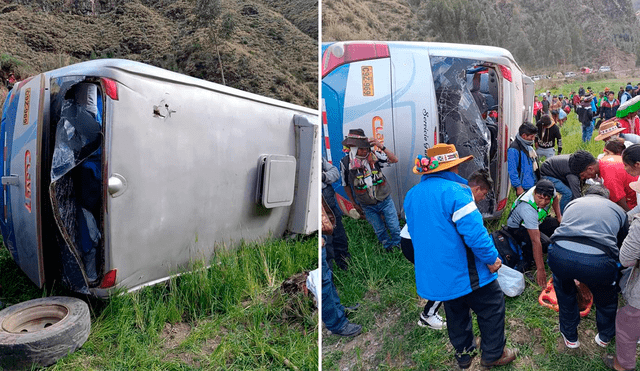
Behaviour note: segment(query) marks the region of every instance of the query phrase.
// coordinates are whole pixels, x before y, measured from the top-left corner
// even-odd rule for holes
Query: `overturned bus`
[[[507,149],[523,121],[531,121],[534,92],[534,83],[520,68],[509,51],[496,47],[472,45],[417,42],[392,42],[350,41],[322,44],[322,83],[323,155],[336,165],[343,156],[341,141],[350,129],[362,128],[368,136],[375,136],[397,155],[399,162],[382,170],[392,186],[392,196],[399,213],[403,214],[402,207],[405,193],[420,180],[412,171],[415,158],[437,143],[455,144],[460,156],[474,155],[474,159],[459,166],[460,176],[467,177],[477,169],[488,168],[495,183],[494,188],[478,206],[485,218],[498,218],[506,206],[510,187],[507,169]],[[336,190],[344,195],[341,185],[335,183]]]
[[[318,229],[318,155],[315,144],[319,138],[317,111],[238,90],[136,62],[112,59],[85,62],[37,75],[16,84],[4,101],[1,132],[4,149],[1,153],[3,196],[0,201],[0,225],[5,244],[16,262],[32,281],[40,287],[59,272],[65,284],[77,292],[103,297],[120,288],[131,290],[162,281],[188,268],[193,260],[208,260],[216,248],[290,233],[309,234]]]

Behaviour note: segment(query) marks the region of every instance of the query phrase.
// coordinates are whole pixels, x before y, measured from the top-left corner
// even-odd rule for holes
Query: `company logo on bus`
[[[29,123],[29,115],[31,88],[27,88],[25,92],[24,112],[23,117],[23,125],[28,125]]]
[[[25,167],[24,165],[25,173],[25,206],[29,213],[31,213],[31,194],[32,196],[31,187],[31,178],[30,174],[31,162],[31,155],[28,149],[25,153]]]
[[[381,142],[380,143],[384,145],[384,138],[383,129],[384,125],[382,117],[376,116],[372,119],[372,128],[374,138]]]

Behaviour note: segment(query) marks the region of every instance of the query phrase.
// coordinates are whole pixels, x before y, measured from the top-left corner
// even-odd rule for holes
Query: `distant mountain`
[[[323,5],[323,41],[356,39],[383,40],[432,41],[500,46],[510,50],[520,65],[530,70],[556,70],[564,65],[597,67],[601,65],[612,65],[614,69],[627,68],[640,62],[640,23],[634,14],[640,0],[634,0],[635,5],[629,0],[570,0],[566,1],[544,0],[388,0],[381,1],[363,0],[324,0]]]

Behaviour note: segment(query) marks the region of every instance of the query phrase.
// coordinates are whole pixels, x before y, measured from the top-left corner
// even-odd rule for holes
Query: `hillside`
[[[227,86],[317,109],[317,0],[250,0],[246,1],[224,0],[38,0],[0,0],[0,78],[3,82],[10,72],[15,73],[19,79],[81,61],[100,58],[124,58],[146,63],[218,83],[222,83],[221,61]],[[216,54],[216,40],[220,58]]]
[[[385,0],[381,2],[366,0],[325,0],[323,4],[323,41],[336,41],[360,39],[381,40],[434,41],[500,46],[510,50],[521,66],[530,71],[554,71],[584,66],[610,65],[615,69],[631,68],[640,62],[640,26],[631,0],[614,0],[606,1],[592,0],[559,2],[550,0],[447,0]]]

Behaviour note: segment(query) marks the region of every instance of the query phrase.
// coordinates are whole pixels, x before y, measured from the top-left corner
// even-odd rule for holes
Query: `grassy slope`
[[[362,309],[350,316],[350,320],[364,326],[363,333],[354,339],[344,339],[328,335],[326,328],[323,332],[323,370],[362,369],[395,369],[440,370],[451,369],[455,367],[454,352],[449,342],[446,331],[436,331],[418,327],[416,323],[425,301],[416,295],[414,268],[400,252],[389,254],[384,252],[367,222],[344,218],[349,239],[352,263],[349,271],[336,270],[335,280],[342,302],[349,305],[359,301]],[[537,301],[541,290],[534,282],[528,280],[526,290],[520,297],[506,299],[506,327],[507,345],[519,348],[520,356],[513,364],[503,368],[507,370],[606,370],[600,358],[603,354],[616,352],[614,343],[604,350],[594,344],[593,339],[597,331],[595,324],[595,310],[582,320],[578,330],[582,346],[574,351],[565,348],[558,330],[558,317],[556,312],[540,306]],[[581,127],[573,111],[567,122],[561,129],[563,137],[563,153],[571,153],[584,148],[596,155],[602,151],[603,143],[592,141],[585,145],[581,141]],[[618,87],[622,82],[610,80],[587,83],[596,91],[602,91],[605,86]],[[578,83],[562,86],[560,90],[552,89],[553,94],[568,94],[579,87]],[[500,223],[494,222],[486,226],[493,231]],[[471,370],[479,369],[477,356]],[[504,224],[508,209],[500,222]],[[473,329],[479,335],[477,323]],[[511,201],[515,198],[512,192]],[[547,269],[548,278],[551,272]]]
[[[91,301],[92,329],[88,340],[81,349],[57,362],[51,370],[140,370],[287,369],[318,370],[318,326],[317,313],[310,298],[298,293],[284,294],[279,287],[284,280],[294,274],[317,267],[318,240],[315,236],[301,240],[272,240],[259,245],[244,245],[236,252],[221,252],[211,259],[211,269],[201,269],[153,287],[146,288],[138,292],[115,297],[106,302]],[[0,253],[0,299],[8,304],[51,295],[74,295],[55,284],[49,291],[37,289],[14,263],[5,248]]]

